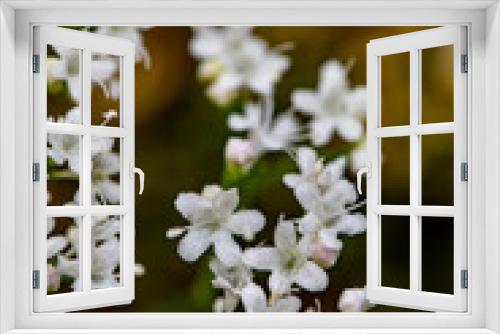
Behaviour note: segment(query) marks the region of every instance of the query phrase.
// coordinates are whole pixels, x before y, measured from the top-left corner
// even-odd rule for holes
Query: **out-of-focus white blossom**
[[[57,165],[62,165],[67,162],[70,169],[77,174],[79,174],[80,168],[80,141],[79,136],[70,135],[56,134],[49,133],[47,136],[47,141],[50,146],[47,150],[47,155],[54,160]]]
[[[218,103],[225,104],[232,100],[241,88],[245,88],[262,95],[269,94],[283,73],[289,66],[288,58],[268,48],[265,41],[251,34],[252,27],[196,27],[190,45],[191,54],[202,61],[199,72],[202,77],[214,79],[208,89],[208,94]]]
[[[245,104],[244,114],[230,115],[228,122],[229,128],[236,131],[246,131],[248,139],[252,141],[255,150],[258,152],[283,150],[290,146],[298,138],[299,132],[299,125],[294,116],[290,113],[285,113],[278,115],[274,121],[268,122],[264,119],[264,112],[260,106],[256,104]]]
[[[349,288],[344,290],[340,296],[338,303],[338,307],[339,311],[344,312],[363,312],[367,311],[370,306],[371,306],[369,302],[366,298],[366,288]]]
[[[323,291],[328,286],[328,278],[326,272],[314,262],[308,259],[309,247],[308,239],[302,239],[298,241],[295,226],[290,222],[282,222],[277,225],[274,235],[275,247],[257,247],[248,249],[244,252],[243,259],[247,265],[258,270],[268,270],[272,272],[269,278],[269,287],[272,292],[280,295],[290,292],[293,284],[295,284],[309,291],[314,292]]]
[[[180,193],[175,201],[175,207],[190,224],[185,235],[181,240],[178,247],[178,253],[185,261],[192,262],[198,259],[210,246],[214,244],[215,254],[224,265],[229,266],[236,265],[240,260],[241,250],[232,235],[239,235],[248,240],[252,240],[257,232],[263,228],[265,220],[264,216],[257,210],[242,210],[235,212],[239,199],[238,190],[234,188],[225,190],[216,185],[209,185],[204,188],[201,194],[191,193]]]
[[[322,65],[320,72],[320,76],[317,90],[302,89],[298,89],[293,92],[292,97],[293,106],[299,111],[311,116],[310,130],[311,140],[315,146],[321,146],[327,144],[330,140],[334,132],[338,133],[340,137],[350,142],[359,140],[363,134],[362,122],[361,119],[365,112],[366,96],[366,91],[364,87],[350,88],[348,83],[347,70],[341,63],[335,60],[331,60]]]
[[[299,312],[302,303],[298,297],[290,295],[281,295],[274,299],[272,298],[268,303],[264,290],[259,286],[254,283],[250,283],[242,289],[241,296],[244,307],[246,312]]]

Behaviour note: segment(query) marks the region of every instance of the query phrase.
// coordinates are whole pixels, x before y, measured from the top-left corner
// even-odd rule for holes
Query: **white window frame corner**
[[[500,6],[498,0],[402,1],[324,0],[307,1],[301,0],[236,0],[232,3],[210,0],[199,1],[163,0],[95,1],[5,0],[0,2],[0,277],[0,333],[120,333],[126,328],[144,332],[156,328],[155,333],[209,333],[208,328],[222,328],[219,333],[341,333],[345,332],[382,333],[500,333],[500,228],[496,222],[500,222],[500,130]],[[233,24],[270,25],[377,25],[420,24],[425,25],[468,24],[470,28],[471,89],[469,95],[468,131],[469,171],[469,201],[468,220],[476,223],[468,229],[470,258],[468,312],[464,314],[452,313],[423,315],[358,314],[353,316],[341,314],[275,314],[271,315],[243,314],[36,314],[32,313],[31,270],[29,252],[21,249],[30,243],[32,212],[24,199],[31,194],[31,150],[30,143],[32,130],[30,94],[31,32],[34,24],[69,24],[73,23],[92,25],[228,25]],[[91,322],[94,329],[87,329]]]

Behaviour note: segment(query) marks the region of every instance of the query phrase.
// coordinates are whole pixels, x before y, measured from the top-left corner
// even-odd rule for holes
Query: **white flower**
[[[313,240],[317,237],[323,245],[333,251],[341,249],[342,244],[337,236],[338,232],[350,235],[358,234],[364,231],[366,227],[366,221],[364,216],[357,214],[348,214],[346,206],[355,202],[356,194],[354,187],[349,181],[342,179],[345,163],[344,159],[340,158],[325,165],[323,160],[317,158],[316,154],[312,149],[306,147],[297,149],[297,161],[301,174],[286,174],[283,179],[285,184],[292,189],[297,200],[306,211],[306,215],[299,220],[299,231],[305,235],[312,234],[311,239]]]
[[[215,81],[209,86],[208,93],[218,102],[223,104],[228,102],[241,88],[246,88],[260,94],[268,94],[284,72],[289,66],[289,62],[287,58],[269,49],[262,39],[252,36],[250,27],[196,27],[194,31],[194,36],[190,43],[190,50],[194,57],[205,61],[200,67],[204,76],[216,77]]]
[[[215,277],[212,281],[213,288],[223,289],[223,296],[217,297],[214,302],[214,310],[217,312],[231,312],[235,310],[238,305],[240,298],[241,289],[251,282],[253,277],[252,271],[240,260],[236,265],[230,267],[225,266],[219,259],[215,258],[210,261],[209,266]]]
[[[263,111],[259,105],[253,104],[246,104],[244,115],[231,115],[228,121],[230,129],[238,131],[247,131],[249,140],[253,142],[255,150],[259,152],[266,151],[277,151],[285,149],[298,138],[299,126],[297,121],[291,113],[285,113],[278,115],[274,122],[266,122],[263,118]]]
[[[141,32],[149,28],[146,27],[141,27],[119,26],[102,26],[97,29],[96,33],[106,35],[122,38],[130,40],[134,43],[136,48],[135,51],[136,62],[143,62],[145,67],[148,69],[151,67],[151,62],[150,55],[144,44],[144,40]]]
[[[232,235],[240,235],[248,240],[252,240],[256,233],[263,229],[265,218],[261,213],[255,210],[242,210],[235,212],[239,198],[237,189],[222,190],[218,185],[209,185],[204,188],[201,194],[191,193],[180,193],[175,201],[175,207],[191,225],[187,227],[187,232],[180,242],[178,248],[179,255],[185,260],[189,262],[197,260],[210,246],[214,245],[215,253],[221,262],[228,266],[237,264],[241,255],[241,250]]]
[[[251,270],[240,260],[235,265],[231,266],[227,266],[222,263],[218,258],[213,258],[209,264],[211,270],[215,277],[212,281],[213,288],[228,289],[238,292],[245,286],[252,281],[253,275]]]
[[[366,292],[365,288],[348,288],[343,291],[339,299],[338,306],[339,311],[346,312],[362,312],[367,311],[370,306],[371,306],[369,302],[366,298]]]
[[[49,259],[56,255],[65,248],[66,248],[68,244],[68,240],[63,236],[55,235],[57,236],[52,236],[47,238],[47,246],[46,244],[47,252],[47,259]],[[54,228],[55,223],[54,218],[50,217],[47,220],[47,235],[51,234]]]
[[[70,169],[75,173],[79,174],[80,168],[79,164],[80,158],[80,141],[79,136],[69,135],[56,134],[48,133],[47,136],[47,141],[50,146],[47,150],[47,155],[52,158],[57,165],[62,165],[67,162]]]
[[[316,146],[326,145],[335,131],[344,139],[348,141],[355,141],[361,138],[363,131],[362,124],[360,118],[365,113],[366,95],[365,87],[359,87],[352,89],[348,86],[347,73],[346,69],[342,64],[335,60],[330,60],[321,67],[318,87],[316,91],[304,89],[299,89],[294,91],[292,97],[293,106],[298,110],[309,115],[313,118],[310,125],[312,143]]]
[[[246,250],[243,256],[244,262],[251,267],[260,270],[269,270],[272,272],[269,278],[269,287],[272,292],[278,294],[285,294],[289,292],[294,283],[309,291],[315,292],[324,290],[328,284],[328,278],[326,272],[315,263],[308,259],[309,244],[306,239],[297,240],[296,231],[294,225],[289,222],[279,222],[274,233],[275,247],[257,247]]]
[[[236,138],[229,138],[225,148],[225,157],[227,162],[234,164],[238,166],[245,167],[250,165],[255,159],[257,154],[256,150],[252,141],[246,139]]]
[[[250,283],[242,289],[241,296],[244,307],[247,312],[298,312],[301,306],[301,302],[299,298],[295,296],[287,295],[277,297],[275,300],[271,300],[270,303],[267,302],[265,293],[261,287],[253,283]]]

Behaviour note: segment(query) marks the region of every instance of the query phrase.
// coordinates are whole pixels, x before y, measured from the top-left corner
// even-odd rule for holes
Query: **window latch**
[[[134,166],[134,165],[131,161],[130,164],[130,177],[134,179],[134,175],[137,174],[139,175],[139,195],[143,195],[142,194],[144,190],[144,183],[145,175],[143,171],[139,168]]]
[[[362,175],[365,173],[368,179],[371,176],[370,167],[369,165],[359,169],[357,172],[357,190],[360,195],[362,194],[362,188],[361,190],[362,180]]]

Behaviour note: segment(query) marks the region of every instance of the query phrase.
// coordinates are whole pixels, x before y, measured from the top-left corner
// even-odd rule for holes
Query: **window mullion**
[[[91,113],[91,53],[89,49],[83,49],[82,64],[82,96],[81,101],[82,115],[82,119],[85,132],[83,136],[82,153],[82,171],[81,176],[82,202],[85,209],[85,214],[82,220],[80,249],[81,253],[81,273],[82,291],[87,292],[91,290],[91,218],[90,214],[91,196],[91,137],[90,133]]]
[[[420,161],[419,136],[416,130],[419,123],[420,93],[420,62],[418,49],[414,49],[410,51],[410,126],[411,130],[410,137],[410,207],[415,208],[419,205],[420,187]],[[416,293],[419,289],[421,276],[421,266],[420,259],[421,249],[420,228],[420,217],[413,212],[410,215],[410,290]]]

